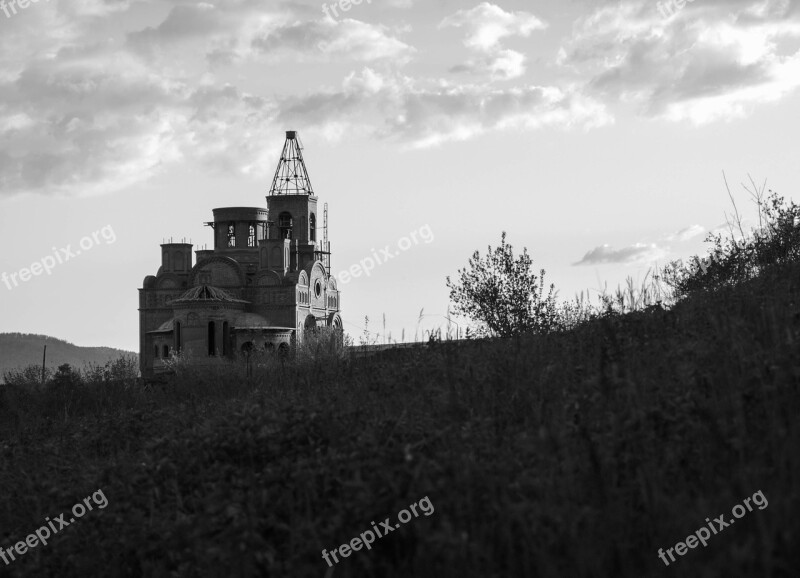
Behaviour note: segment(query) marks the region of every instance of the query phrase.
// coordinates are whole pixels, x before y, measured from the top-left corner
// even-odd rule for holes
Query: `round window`
[[[320,298],[322,291],[322,289],[320,281],[316,281],[315,286],[315,293],[316,297]]]

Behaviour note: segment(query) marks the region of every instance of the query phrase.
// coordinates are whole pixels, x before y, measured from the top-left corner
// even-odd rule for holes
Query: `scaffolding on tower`
[[[286,131],[286,139],[269,194],[274,195],[314,195],[302,153],[303,146],[296,131]]]
[[[323,239],[321,242],[319,249],[315,258],[321,261],[326,269],[328,276],[330,276],[331,267],[330,258],[331,258],[330,245],[328,241],[328,204],[324,203],[323,230]]]

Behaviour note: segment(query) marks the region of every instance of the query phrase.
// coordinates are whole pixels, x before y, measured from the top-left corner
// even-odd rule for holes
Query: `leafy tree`
[[[458,271],[458,281],[454,282],[447,276],[447,286],[450,290],[450,299],[454,305],[454,312],[478,323],[478,334],[508,336],[526,333],[545,333],[557,328],[558,318],[554,285],[550,285],[545,297],[544,269],[538,276],[532,271],[533,263],[525,247],[521,255],[515,258],[512,246],[506,243],[506,233],[502,232],[501,245],[494,249],[489,245],[487,255],[483,258],[477,250],[470,259],[468,267]]]
[[[63,364],[58,367],[57,371],[53,376],[49,384],[53,389],[70,389],[83,384],[83,381],[79,371],[74,370],[69,364]]]

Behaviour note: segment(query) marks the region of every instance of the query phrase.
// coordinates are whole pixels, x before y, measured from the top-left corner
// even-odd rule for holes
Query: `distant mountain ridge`
[[[60,339],[42,335],[15,333],[0,333],[0,384],[5,371],[25,367],[32,364],[41,365],[42,361],[43,345],[47,344],[47,355],[46,366],[54,370],[60,365],[67,363],[77,369],[81,369],[87,364],[104,364],[123,355],[137,355],[133,352],[106,347],[81,347]]]

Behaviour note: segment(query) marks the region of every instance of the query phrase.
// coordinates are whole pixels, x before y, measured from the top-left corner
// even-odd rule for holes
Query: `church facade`
[[[294,343],[301,342],[306,333],[321,327],[342,328],[340,294],[330,270],[330,245],[327,239],[327,204],[320,215],[318,199],[312,188],[302,155],[302,147],[296,132],[289,130],[265,207],[227,207],[213,210],[213,221],[205,223],[213,229],[214,239],[213,249],[193,251],[193,245],[185,243],[166,243],[161,245],[161,265],[156,275],[146,276],[139,293],[140,335],[140,369],[144,378],[168,371],[167,361],[177,352],[190,363],[202,366],[218,364],[260,351],[269,354],[287,354]]]

